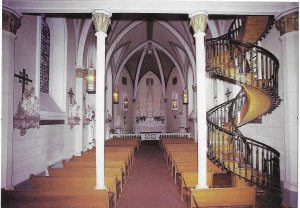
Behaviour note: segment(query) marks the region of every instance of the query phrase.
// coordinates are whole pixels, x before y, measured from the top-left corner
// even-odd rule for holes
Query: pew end
[[[255,207],[256,199],[256,187],[233,187],[231,188],[218,188],[196,189],[191,189],[186,199],[187,201],[188,208],[211,207]]]
[[[81,208],[85,207],[94,208],[114,208],[114,204],[110,200],[110,192],[103,190],[38,190],[25,191],[25,190],[20,191],[6,190],[1,190],[1,206],[8,208],[16,208],[20,207],[25,208],[43,208],[64,207]]]

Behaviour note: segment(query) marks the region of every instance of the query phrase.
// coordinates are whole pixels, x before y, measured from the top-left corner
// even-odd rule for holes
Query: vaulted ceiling
[[[115,75],[124,69],[128,71],[133,81],[137,80],[139,81],[148,71],[152,71],[157,76],[162,83],[162,78],[166,84],[172,70],[176,67],[179,69],[183,77],[185,76],[188,67],[192,66],[192,62],[194,55],[194,50],[193,35],[189,23],[189,19],[187,15],[177,15],[169,14],[165,15],[155,14],[114,14],[111,19],[112,23],[110,30],[108,31],[107,44],[107,48],[114,47],[114,51],[109,62],[110,64],[114,63],[113,70]],[[124,36],[120,35],[126,32]],[[187,52],[186,48],[188,48],[189,54]]]

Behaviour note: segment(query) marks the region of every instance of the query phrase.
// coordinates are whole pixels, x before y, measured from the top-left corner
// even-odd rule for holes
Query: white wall
[[[119,104],[113,104],[114,106],[114,119],[116,119],[116,115],[119,115],[121,120],[121,124],[123,131],[123,133],[129,133],[133,132],[133,84],[129,74],[127,70],[125,68],[121,73],[120,79],[118,81],[117,86],[119,90]],[[128,96],[128,103],[129,101],[128,108],[128,112],[124,114],[123,115],[122,106],[123,102],[122,99],[125,95]],[[126,77],[127,81],[127,85],[122,85],[122,77]]]
[[[170,72],[169,80],[168,80],[166,93],[167,97],[167,101],[166,105],[167,111],[167,131],[172,132],[177,132],[179,129],[180,119],[179,114],[180,116],[180,112],[183,112],[183,115],[186,115],[186,111],[187,105],[183,105],[182,97],[182,93],[183,89],[179,73],[176,69],[173,69],[171,73]],[[178,110],[172,110],[172,99],[173,93],[177,93],[178,95]],[[177,84],[175,85],[172,84],[172,79],[177,76]]]
[[[70,129],[67,125],[52,125],[48,126],[42,126],[38,129],[29,129],[24,137],[19,135],[19,130],[15,130],[13,134],[13,186],[29,178],[30,174],[38,174],[46,170],[47,166],[54,164],[60,161],[65,158],[70,158],[74,153],[74,131]]]
[[[61,115],[55,119],[65,120],[65,124],[55,125],[43,125],[38,129],[36,128],[27,130],[25,136],[20,136],[20,130],[14,128],[13,135],[13,180],[12,178],[13,186],[29,178],[29,174],[38,174],[46,170],[46,167],[64,159],[69,158],[73,155],[75,150],[74,137],[74,127],[72,131],[67,123],[66,114],[59,114]],[[37,16],[24,15],[22,19],[22,24],[17,33],[15,60],[15,73],[17,73],[24,68],[26,68],[30,79],[34,79],[32,83],[29,83],[28,88],[35,85],[38,80],[36,80],[36,73],[38,73],[39,67],[36,63],[36,57],[40,57],[36,49],[37,41],[36,37],[37,31]],[[57,87],[60,86],[67,85],[75,90],[75,67],[71,68],[75,64],[73,52],[75,49],[74,41],[70,41],[66,40],[67,44],[64,43],[65,50],[56,51],[57,55],[53,58],[60,56],[65,58],[65,60],[61,60],[64,64],[63,70],[67,70],[67,72],[61,72],[69,74],[66,81],[60,85],[52,86],[60,91],[60,95],[64,94],[64,100],[60,100],[64,105],[60,104],[62,109],[65,109],[69,102],[66,97],[67,90],[63,87]],[[21,85],[19,84],[17,79],[14,79],[14,102],[12,107],[16,113],[18,103],[21,99]],[[48,112],[48,117],[53,117],[52,112]]]

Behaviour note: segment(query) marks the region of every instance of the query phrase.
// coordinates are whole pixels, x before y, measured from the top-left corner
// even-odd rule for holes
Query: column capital
[[[85,78],[85,77],[87,73],[87,71],[83,68],[76,68],[76,78]]]
[[[281,32],[280,33],[281,36],[287,33],[295,31],[298,31],[298,12],[299,14],[298,8],[296,8],[283,13],[279,16],[277,18],[276,25],[276,29]]]
[[[13,10],[9,8],[4,6],[2,10],[2,30],[4,30],[10,32],[14,34],[16,34],[18,28],[19,29],[21,25],[21,23],[22,15]]]
[[[97,9],[93,11],[92,16],[92,20],[96,30],[96,32],[102,32],[106,33],[109,26],[111,22],[110,18],[111,14],[108,11],[100,9]]]
[[[205,33],[206,27],[207,26],[208,14],[206,11],[197,11],[195,12],[194,12],[189,15],[190,19],[191,19],[190,24],[192,27],[194,31],[194,33],[202,32]]]

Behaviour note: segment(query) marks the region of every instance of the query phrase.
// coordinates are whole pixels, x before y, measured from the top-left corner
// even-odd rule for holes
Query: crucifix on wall
[[[70,100],[70,104],[73,104],[73,96],[75,95],[71,87],[69,91],[68,92],[68,93]]]
[[[229,100],[231,92],[232,93],[229,89],[228,87],[225,94],[227,96],[228,102]]]
[[[23,68],[23,69],[22,73],[20,70],[19,74],[14,74],[14,78],[15,77],[19,78],[19,83],[22,83],[22,98],[23,100],[23,95],[25,91],[25,86],[28,85],[28,82],[32,82],[32,80],[28,78],[28,74],[26,73],[26,69]]]

